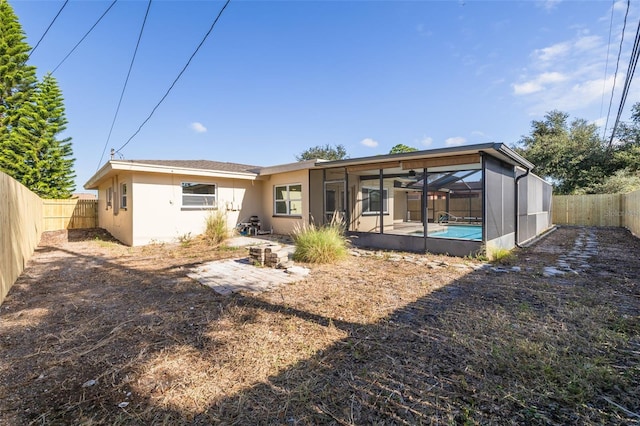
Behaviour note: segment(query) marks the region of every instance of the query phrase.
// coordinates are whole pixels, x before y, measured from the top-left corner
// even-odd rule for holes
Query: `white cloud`
[[[606,117],[601,117],[597,119],[591,122],[600,128],[603,128],[606,123]]]
[[[541,115],[556,108],[578,117],[583,113],[576,111],[591,108],[602,102],[603,93],[610,93],[613,86],[613,71],[610,66],[606,81],[603,74],[607,53],[607,42],[602,37],[590,34],[589,31],[579,30],[574,38],[555,43],[543,48],[532,50],[530,62],[523,67],[522,73],[518,79],[511,83],[512,93],[528,104],[528,114],[533,115]],[[618,83],[624,79],[624,74],[618,76]]]
[[[538,92],[542,90],[542,88],[539,84],[534,81],[525,82],[520,84],[512,84],[514,95],[526,95]]]
[[[601,43],[601,38],[598,36],[587,35],[576,40],[573,46],[580,51],[590,51],[598,47]]]
[[[196,132],[197,133],[203,133],[207,132],[207,129],[202,123],[198,122],[194,122],[190,124],[190,128]]]
[[[486,135],[485,133],[481,131],[475,130],[476,131],[472,131],[471,134],[473,136],[486,137]]]
[[[426,147],[430,147],[433,142],[433,138],[431,137],[425,136],[420,140],[420,144]]]
[[[556,8],[559,3],[563,0],[545,0],[537,4],[540,4],[542,8],[548,11],[550,11]]]
[[[448,138],[445,140],[445,144],[447,147],[451,147],[458,146],[465,144],[467,140],[463,137],[452,137]]]
[[[571,43],[567,42],[561,42],[563,43],[558,43],[551,46],[540,49],[534,50],[533,55],[536,58],[541,61],[547,62],[557,60],[561,57],[566,55],[570,52],[571,48]]]
[[[545,86],[562,82],[567,80],[568,77],[558,72],[547,72],[540,74],[532,80],[519,84],[512,84],[515,95],[525,95],[538,92],[544,90]]]
[[[379,143],[373,139],[371,138],[364,138],[360,143],[365,146],[368,147],[373,148],[377,147]]]
[[[626,4],[628,3],[624,0],[619,0],[614,3],[614,10],[620,11],[624,11],[626,8]]]

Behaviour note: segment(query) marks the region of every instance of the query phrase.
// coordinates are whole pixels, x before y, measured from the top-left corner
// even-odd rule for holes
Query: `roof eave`
[[[520,166],[530,170],[535,166],[503,143],[484,143],[482,144],[467,145],[456,147],[449,147],[417,151],[406,153],[379,155],[373,156],[316,163],[316,167],[323,168],[328,168],[352,166],[364,164],[381,163],[390,161],[404,161],[432,157],[460,155],[475,152],[485,152],[491,154],[498,154],[503,159],[514,165]]]
[[[110,160],[84,185],[85,189],[97,189],[99,184],[113,172],[118,171],[143,172],[146,173],[165,173],[207,177],[230,178],[249,180],[254,180],[258,179],[258,174],[251,172],[238,172],[218,170],[199,169],[193,168],[137,163],[132,161]]]

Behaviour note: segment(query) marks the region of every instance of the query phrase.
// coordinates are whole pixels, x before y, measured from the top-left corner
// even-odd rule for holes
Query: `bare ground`
[[[531,248],[519,250],[503,265],[506,272],[477,269],[480,260],[391,253],[354,257],[335,265],[313,266],[308,278],[268,293],[221,296],[185,277],[187,269],[203,261],[245,255],[246,250],[212,249],[201,241],[136,248],[124,247],[98,232],[47,235],[0,309],[0,424],[524,424],[639,424],[640,420],[640,241],[621,229],[561,228]],[[588,259],[590,268],[579,273],[545,278],[544,267],[556,264],[559,256],[572,250],[585,232],[594,234],[599,254]]]

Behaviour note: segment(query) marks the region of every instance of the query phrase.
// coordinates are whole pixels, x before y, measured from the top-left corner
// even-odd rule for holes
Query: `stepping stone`
[[[544,277],[552,277],[560,275],[560,276],[565,274],[565,271],[560,270],[554,267],[544,267],[543,274]]]

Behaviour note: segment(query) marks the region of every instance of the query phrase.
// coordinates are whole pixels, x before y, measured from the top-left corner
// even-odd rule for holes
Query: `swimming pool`
[[[471,240],[478,241],[482,241],[482,226],[476,225],[448,225],[443,229],[434,230],[428,233],[428,237],[441,238],[449,238]]]

